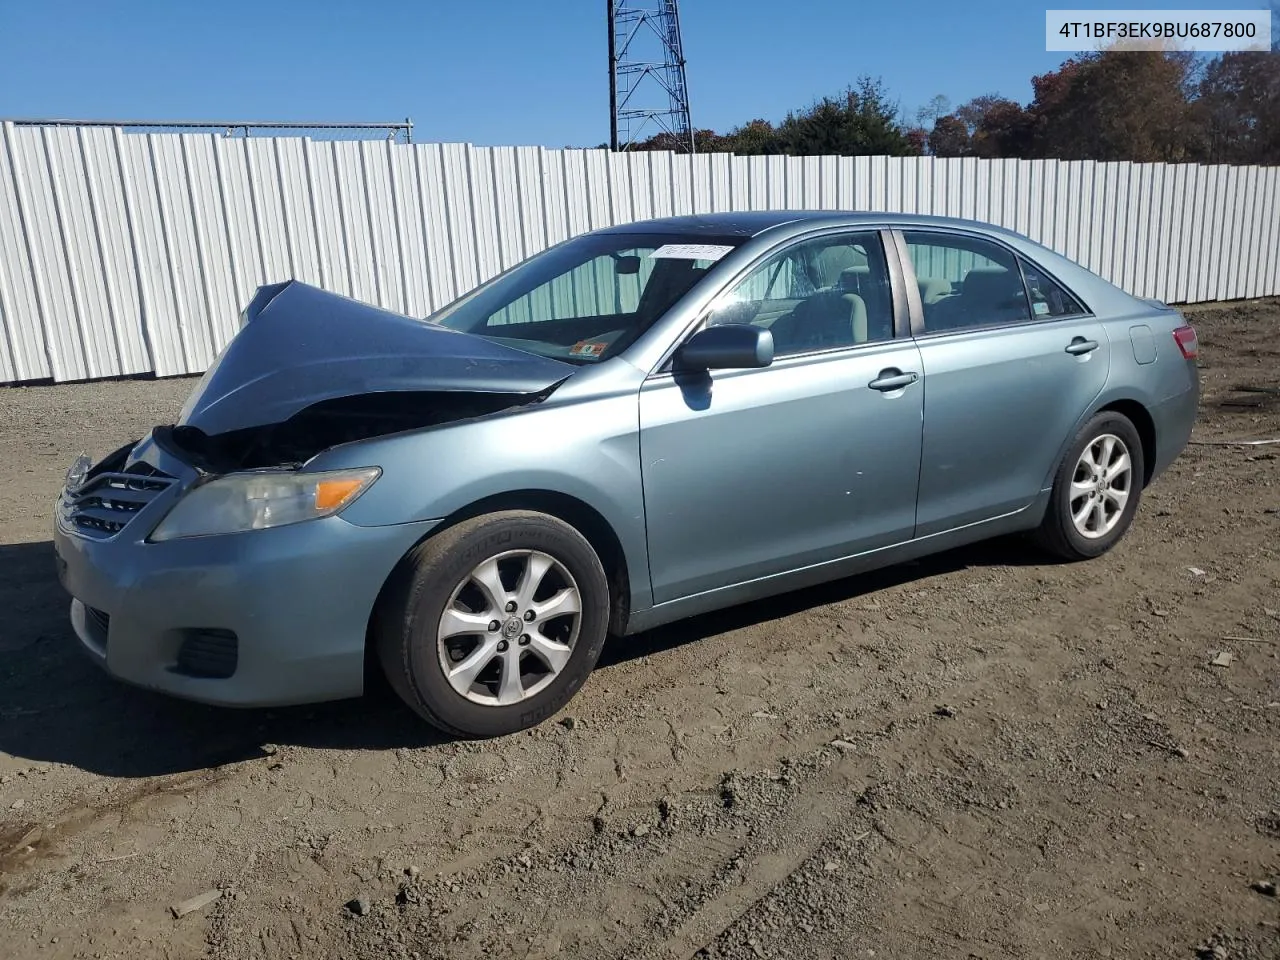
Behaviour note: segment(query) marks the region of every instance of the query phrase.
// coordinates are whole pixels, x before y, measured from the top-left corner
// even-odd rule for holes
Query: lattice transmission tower
[[[694,145],[677,0],[655,0],[646,3],[633,0],[607,0],[608,16],[611,129],[611,148],[615,151],[628,149],[636,143],[659,133],[671,138],[671,149],[692,153]]]

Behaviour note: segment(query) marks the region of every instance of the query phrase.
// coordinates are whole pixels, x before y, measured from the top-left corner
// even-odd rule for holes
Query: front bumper
[[[72,596],[71,622],[84,650],[111,675],[127,682],[190,700],[219,705],[253,707],[306,703],[357,696],[363,692],[366,630],[377,595],[398,561],[437,524],[437,520],[378,527],[359,527],[336,516],[279,528],[150,544],[144,538],[157,517],[139,515],[121,533],[105,539],[84,536],[58,515],[53,535],[60,581]],[[193,675],[181,651],[195,632],[234,637],[234,671],[228,676]]]

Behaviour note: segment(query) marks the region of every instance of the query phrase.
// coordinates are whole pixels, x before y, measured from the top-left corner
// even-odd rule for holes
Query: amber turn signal
[[[317,510],[326,511],[332,511],[340,507],[350,498],[364,487],[367,481],[363,479],[342,478],[322,481],[316,485],[315,504]]]

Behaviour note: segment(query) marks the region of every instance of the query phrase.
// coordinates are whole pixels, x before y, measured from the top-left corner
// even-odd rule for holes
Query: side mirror
[[[720,324],[706,327],[694,335],[676,354],[676,368],[700,370],[758,368],[768,367],[774,359],[774,340],[770,330],[748,324]]]

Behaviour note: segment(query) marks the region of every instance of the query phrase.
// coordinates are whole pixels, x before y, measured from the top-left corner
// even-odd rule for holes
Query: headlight
[[[193,488],[176,503],[148,539],[156,541],[223,534],[281,526],[333,515],[357,499],[381,475],[380,467],[369,467],[360,469],[309,473],[285,472],[256,472],[227,475]]]

